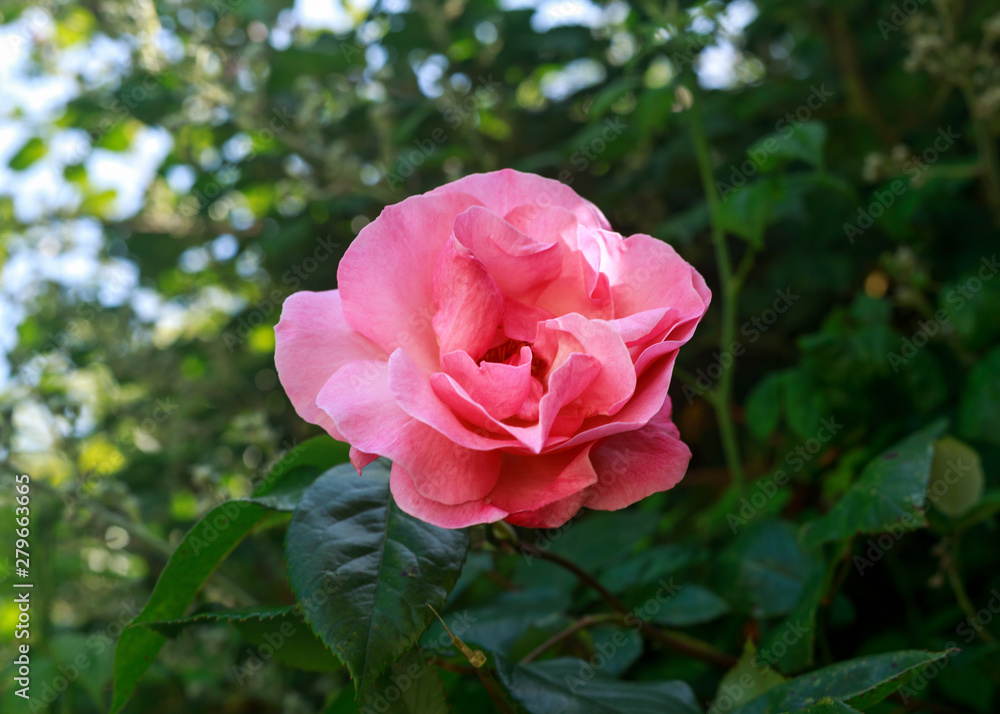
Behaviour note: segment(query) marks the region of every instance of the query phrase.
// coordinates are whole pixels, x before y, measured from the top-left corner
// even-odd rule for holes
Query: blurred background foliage
[[[4,0],[0,28],[0,454],[5,485],[15,471],[33,478],[34,682],[38,695],[82,651],[89,666],[54,698],[53,712],[106,710],[113,641],[142,605],[174,545],[193,521],[223,499],[244,496],[281,451],[318,431],[297,417],[276,381],[273,328],[288,293],[335,288],[336,264],[353,237],[383,206],[469,173],[510,167],[558,178],[601,207],[622,234],[644,232],[670,242],[707,277],[717,301],[690,345],[682,350],[672,392],[676,420],[695,457],[685,482],[623,514],[587,514],[552,547],[599,573],[635,603],[664,574],[698,586],[693,631],[731,653],[773,634],[800,600],[810,568],[826,566],[838,575],[817,608],[815,664],[903,648],[942,648],[1000,586],[997,514],[1000,499],[1000,282],[996,260],[1000,199],[997,137],[1000,132],[1000,16],[994,3],[952,0],[659,2],[567,0],[393,0],[373,6],[329,0],[107,0],[37,3]],[[952,514],[931,508],[931,526],[909,535],[867,568],[852,561],[870,547],[862,536],[838,550],[804,549],[790,524],[812,521],[842,498],[870,458],[938,417],[980,457],[986,485]],[[188,628],[165,649],[138,691],[129,711],[353,712],[347,674],[305,672],[270,661],[244,682],[233,672],[251,656],[252,639],[225,628]],[[503,644],[523,654],[590,602],[565,574],[509,556],[475,554],[460,602],[510,634]],[[270,529],[241,546],[201,594],[201,605],[289,602],[279,529]],[[734,348],[720,348],[720,294],[704,192],[687,120],[696,91],[734,259],[743,266]],[[996,712],[1000,657],[989,625],[920,696],[942,711]],[[780,468],[790,482],[750,511],[713,509],[729,479],[708,389],[731,362],[738,444],[749,479],[767,483]],[[617,671],[629,679],[684,678],[708,702],[719,680],[711,667],[637,643]],[[455,712],[491,707],[476,679],[442,673]],[[14,605],[0,600],[0,662],[12,659]],[[0,524],[13,523],[12,487],[0,493]],[[0,709],[21,711],[8,686]],[[11,578],[12,554],[3,553],[0,576]]]

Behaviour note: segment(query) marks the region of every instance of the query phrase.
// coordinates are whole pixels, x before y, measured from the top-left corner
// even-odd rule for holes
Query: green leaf
[[[416,650],[412,650],[388,669],[362,697],[358,711],[364,712],[369,711],[384,714],[445,714],[449,711],[443,688],[437,672],[420,656]]]
[[[22,147],[10,160],[8,166],[15,171],[22,171],[28,168],[37,161],[45,156],[47,152],[47,148],[44,141],[38,137],[31,137]]]
[[[708,556],[707,552],[691,544],[670,543],[652,546],[608,568],[600,577],[601,583],[614,593],[621,593],[634,586],[656,582],[660,579]]]
[[[642,655],[644,651],[644,641],[642,635],[633,628],[623,629],[618,625],[597,626],[589,630],[591,638],[593,652],[604,658],[601,670],[606,676],[617,677],[627,671]]]
[[[920,669],[947,657],[947,653],[933,653],[922,651],[911,650],[864,657],[826,667],[784,682],[736,710],[732,714],[774,714],[803,710],[827,698],[863,710],[881,701],[917,675]]]
[[[659,520],[660,513],[630,509],[613,512],[591,512],[575,520],[553,535],[551,542],[551,551],[572,560],[585,569],[596,571],[620,562],[625,555],[638,549],[640,539],[653,533]],[[542,531],[543,538],[549,533]]]
[[[739,188],[729,188],[722,196],[720,219],[725,230],[746,240],[756,248],[762,248],[764,243],[764,232],[770,218],[772,206],[780,193],[780,185],[773,179],[765,179],[755,181]]]
[[[677,627],[689,626],[709,622],[729,612],[729,606],[724,600],[710,590],[699,585],[693,584],[683,586],[676,594],[665,602],[652,620],[657,623]]]
[[[762,640],[760,653],[758,660],[775,667],[786,674],[797,673],[814,665],[814,647],[816,635],[816,617],[820,602],[828,589],[827,570],[825,563],[817,560],[805,579],[799,600],[783,622],[772,629]]]
[[[306,492],[289,526],[285,549],[289,578],[307,623],[349,668],[358,692],[362,692],[398,657],[416,642],[435,616],[428,605],[440,610],[458,577],[469,545],[466,532],[440,528],[409,517],[396,506],[389,493],[388,473],[384,466],[375,462],[360,478],[349,464],[325,472]]]
[[[571,604],[570,595],[557,588],[530,588],[518,591],[503,592],[481,605],[444,617],[450,630],[463,640],[488,650],[504,652],[532,627],[563,626],[565,622],[565,612]],[[424,644],[431,647],[435,643],[450,642],[439,623],[434,623],[424,638]]]
[[[234,548],[259,526],[266,523],[273,510],[269,507],[248,499],[223,503],[210,511],[186,534],[162,571],[149,601],[141,612],[124,630],[115,651],[115,681],[112,712],[121,711],[138,682],[166,640],[159,632],[139,626],[147,622],[175,618],[183,614],[202,585]]]
[[[858,533],[875,534],[886,532],[890,526],[911,530],[926,526],[924,507],[933,455],[934,440],[944,431],[945,423],[938,421],[891,448],[869,463],[856,481],[840,501],[824,516],[804,526],[802,534],[804,542],[809,548],[833,541],[849,538]]]
[[[808,121],[793,125],[759,140],[748,149],[748,155],[761,171],[768,172],[776,169],[791,160],[798,159],[817,167],[823,167],[823,150],[827,137],[827,127],[820,122]]]
[[[244,637],[258,648],[256,656],[264,660],[270,651],[276,659],[292,667],[309,672],[327,672],[341,670],[342,665],[324,644],[318,638],[298,612],[290,613],[285,616],[273,619],[246,619],[238,622],[236,626]],[[264,646],[271,647],[269,651],[264,650]],[[252,658],[248,663],[248,668],[252,662]]]
[[[104,711],[107,705],[105,688],[112,678],[112,661],[113,653],[110,648],[106,649],[97,646],[90,636],[80,633],[65,633],[53,636],[48,644],[53,660],[66,671],[78,670],[86,673],[75,681],[86,690],[98,710]],[[18,711],[15,707],[8,711]],[[42,688],[43,697],[46,691]]]
[[[322,460],[321,455],[329,456],[334,453],[327,436],[295,446],[270,470],[268,475],[253,493],[261,498],[226,502],[210,510],[181,540],[158,579],[149,601],[137,617],[122,633],[115,650],[114,669],[114,688],[111,709],[112,714],[119,713],[128,701],[140,680],[167,639],[165,635],[153,629],[138,626],[148,622],[181,618],[206,580],[235,548],[276,510],[292,510],[297,499],[292,496],[300,485],[301,470],[313,475]],[[284,485],[285,478],[298,485],[288,490]]]
[[[229,623],[237,627],[248,641],[259,647],[267,646],[269,651],[257,654],[260,658],[273,657],[291,666],[308,671],[320,672],[338,670],[341,665],[332,654],[315,635],[301,617],[296,605],[276,605],[268,607],[256,607],[225,611],[200,613],[181,619],[151,621],[142,624],[169,637],[174,637],[186,627],[206,624]]]
[[[535,545],[572,561],[585,570],[596,574],[604,569],[622,563],[630,553],[639,551],[643,538],[652,534],[656,528],[661,515],[653,511],[632,509],[610,512],[593,511],[580,516],[558,529],[539,531]],[[573,574],[536,557],[527,555],[519,557],[513,580],[517,583],[526,586],[575,588],[578,582]]]
[[[751,390],[746,401],[746,420],[748,428],[754,436],[763,441],[777,428],[780,415],[781,407],[783,377],[782,373],[770,373],[755,385]]]
[[[586,661],[573,658],[559,658],[522,665],[510,662],[498,656],[496,660],[499,677],[513,697],[531,714],[653,714],[697,714],[701,711],[694,694],[688,685],[679,681],[649,682],[622,682],[602,676]]]
[[[697,235],[709,225],[710,220],[709,211],[706,203],[702,202],[695,205],[690,208],[672,215],[669,219],[659,225],[653,234],[661,237],[669,242],[676,244],[689,245],[694,242]]]
[[[134,122],[125,121],[121,122],[105,131],[97,145],[100,148],[116,152],[125,152],[131,145],[138,125]]]
[[[784,403],[788,426],[794,434],[804,440],[815,438],[821,427],[823,418],[829,415],[820,387],[809,374],[799,369],[787,372],[784,377]]]
[[[66,14],[62,16],[56,27],[56,41],[61,48],[66,48],[78,43],[86,42],[100,28],[93,14],[86,9],[78,8],[68,8]]]
[[[806,709],[800,710],[805,714],[861,714],[858,710],[844,703],[828,697],[825,697]]]
[[[741,605],[743,609],[758,618],[776,617],[789,613],[799,601],[804,588],[805,580],[812,571],[817,561],[815,556],[803,549],[798,539],[796,526],[787,522],[770,520],[761,522],[745,530],[723,553],[719,559],[715,577],[716,588],[732,605]]]
[[[204,582],[243,539],[250,534],[261,521],[272,512],[268,507],[249,501],[230,501],[214,508],[184,536],[159,577],[149,601],[137,618],[123,631],[116,648],[114,669],[115,675],[112,713],[121,711],[141,678],[165,642],[167,637],[154,630],[136,626],[148,621],[170,619],[182,616]]]
[[[271,468],[267,475],[255,488],[253,492],[254,500],[277,510],[293,511],[307,488],[313,483],[319,474],[335,465],[346,463],[349,458],[349,445],[335,440],[327,435],[315,437],[294,446]]]
[[[251,620],[262,621],[280,620],[296,613],[298,607],[294,605],[275,605],[262,607],[252,607],[230,610],[201,612],[182,618],[146,621],[140,624],[146,627],[156,630],[170,637],[175,637],[179,632],[188,627],[201,624],[234,623],[243,623]]]
[[[735,706],[744,701],[748,702],[786,680],[766,664],[760,665],[757,656],[757,649],[752,640],[747,639],[740,658],[736,665],[725,674],[720,682],[712,704],[707,714],[728,714]]]
[[[958,427],[959,434],[969,441],[982,441],[995,445],[1000,445],[1000,347],[989,353],[971,372],[967,380],[963,391],[959,410]]]

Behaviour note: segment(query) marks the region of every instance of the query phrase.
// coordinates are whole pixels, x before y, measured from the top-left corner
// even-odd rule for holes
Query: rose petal
[[[587,491],[581,491],[549,504],[538,509],[510,514],[505,520],[513,525],[529,528],[557,528],[563,526],[579,512],[583,506]]]
[[[445,504],[428,498],[418,491],[411,475],[402,465],[397,462],[392,465],[390,473],[390,490],[395,501],[401,510],[414,517],[440,527],[454,529],[501,520],[506,516],[506,512],[488,503],[484,499],[457,504]]]
[[[389,386],[396,404],[410,416],[427,425],[461,447],[477,450],[493,450],[505,447],[515,447],[519,444],[512,436],[499,429],[492,433],[486,428],[471,428],[469,424],[460,420],[447,404],[441,400],[432,385],[442,373],[430,374],[418,366],[401,348],[392,354],[389,361]]]
[[[661,411],[643,429],[618,434],[609,438],[593,451],[591,460],[600,480],[589,488],[585,503],[586,507],[601,510],[617,510],[630,505],[652,494],[670,489],[683,478],[691,457],[690,449],[679,439],[679,432],[670,419],[671,413],[670,402],[668,398]]]
[[[334,421],[338,429],[354,447],[362,451],[385,456],[402,465],[413,475],[416,486],[422,495],[445,504],[456,504],[483,498],[490,493],[499,475],[501,456],[498,452],[477,451],[461,447],[442,434],[404,412],[395,401],[389,386],[389,366],[387,362],[360,360],[345,365],[333,375],[320,392],[317,402]]]
[[[458,192],[470,195],[499,216],[503,216],[519,206],[531,203],[542,207],[557,206],[571,211],[583,225],[595,229],[610,229],[608,221],[596,206],[583,198],[562,182],[510,169],[504,169],[499,171],[468,176],[436,189],[425,195],[434,196]]]
[[[542,207],[535,204],[528,204],[516,208],[505,216],[505,221],[527,235],[537,240],[558,241],[561,259],[558,275],[552,277],[531,301],[535,306],[556,315],[578,312],[587,316],[607,319],[614,316],[609,279],[599,272],[603,240],[598,238],[569,211],[556,206]]]
[[[379,455],[364,452],[352,446],[349,452],[349,457],[350,461],[357,471],[360,476],[364,467],[365,467],[377,459]]]
[[[578,449],[542,455],[504,454],[500,476],[491,495],[491,502],[499,508],[512,513],[536,509],[579,492],[597,482],[597,475],[590,461],[589,454],[591,445]]]
[[[602,235],[607,256],[602,262],[600,270],[609,277],[616,318],[631,315],[647,310],[669,307],[678,311],[683,318],[700,317],[707,309],[712,296],[701,275],[668,244],[645,234],[637,234],[621,240],[617,235],[607,232]]]
[[[643,311],[607,321],[615,329],[630,348],[634,345],[644,347],[653,341],[657,341],[654,336],[674,324],[680,319],[681,313],[677,309],[662,307]]]
[[[503,322],[503,333],[507,338],[530,343],[535,340],[539,323],[549,319],[554,319],[555,315],[543,309],[514,300],[507,299],[505,303]]]
[[[438,259],[451,234],[455,216],[478,202],[470,196],[453,192],[446,195],[411,197],[398,204],[386,207],[378,218],[363,229],[347,249],[338,269],[338,284],[342,298],[344,315],[353,329],[374,341],[388,354],[403,346],[420,365],[436,369],[439,352],[436,336],[432,328],[434,311],[433,278]]]
[[[559,444],[561,449],[580,445],[619,433],[636,430],[645,426],[663,407],[677,354],[675,350],[664,355],[650,366],[637,380],[637,385],[633,396],[619,412],[612,416],[595,416],[587,419],[573,437]]]
[[[556,242],[562,243],[569,252],[579,250],[579,232],[587,230],[573,213],[564,208],[555,206],[543,206],[532,203],[518,206],[502,216],[504,220],[520,232],[537,240],[551,243]]]
[[[534,300],[534,305],[557,316],[572,313],[578,313],[589,318],[600,319],[610,319],[614,317],[614,307],[608,278],[598,272],[589,262],[582,252],[577,251],[568,253],[563,263],[562,272],[558,278],[549,282],[544,289]]]
[[[281,318],[275,329],[275,363],[280,382],[299,416],[308,422],[319,425],[335,438],[344,440],[329,417],[316,403],[317,395],[329,378],[346,363],[358,359],[386,359],[387,355],[380,347],[356,332],[348,325],[342,310],[341,298],[337,290],[321,292],[300,291],[290,296],[283,304]]]
[[[452,352],[442,355],[442,369],[454,378],[475,402],[479,404],[497,420],[503,420],[518,414],[527,398],[537,389],[540,397],[541,386],[532,375],[532,353],[530,347],[524,346],[520,349],[518,364],[483,362],[478,364],[465,352]]]
[[[472,252],[482,262],[505,295],[511,298],[527,300],[548,282],[558,276],[563,260],[560,246],[553,242],[540,242],[520,232],[501,218],[485,208],[472,207],[456,217],[454,224],[454,236],[457,241]]]
[[[438,337],[441,354],[462,349],[474,359],[480,359],[491,346],[502,324],[504,297],[480,261],[451,239],[447,241],[436,265],[433,282],[434,300],[436,311],[432,321],[435,333]]]
[[[435,393],[454,414],[481,428],[486,432],[510,434],[528,450],[536,454],[559,445],[567,437],[549,438],[550,431],[561,409],[579,396],[601,371],[601,364],[595,357],[581,353],[574,353],[569,355],[562,365],[550,375],[547,393],[540,399],[538,423],[527,426],[512,425],[495,419],[480,405],[448,374],[438,373],[431,376],[431,385]],[[504,449],[511,450],[505,444]]]
[[[536,354],[557,369],[567,354],[580,352],[596,357],[602,368],[576,400],[583,415],[614,414],[625,404],[635,391],[636,375],[628,349],[621,337],[608,322],[601,320],[589,320],[579,314],[573,313],[540,324],[535,349]]]

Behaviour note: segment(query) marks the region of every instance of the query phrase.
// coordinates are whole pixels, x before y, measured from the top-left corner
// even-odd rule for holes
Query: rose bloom
[[[286,300],[276,332],[276,366],[282,384],[299,415],[352,445],[351,461],[359,470],[380,455],[392,459],[390,489],[400,509],[424,521],[451,529],[501,520],[527,527],[561,526],[582,508],[617,510],[679,483],[691,456],[672,421],[668,388],[678,348],[690,339],[712,296],[700,274],[665,243],[642,233],[625,238],[613,231],[601,211],[560,182],[510,170],[469,176],[387,208],[354,239],[338,267],[337,290],[295,293]]]

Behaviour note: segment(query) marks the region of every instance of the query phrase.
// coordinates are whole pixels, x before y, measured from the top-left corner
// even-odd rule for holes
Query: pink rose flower
[[[384,209],[353,241],[338,267],[338,290],[296,293],[286,300],[276,332],[276,365],[280,379],[299,416],[352,445],[351,461],[359,470],[380,455],[392,459],[390,490],[401,509],[420,519],[449,529],[502,520],[529,527],[561,526],[583,507],[614,511],[680,482],[691,456],[672,421],[668,388],[678,348],[689,340],[712,297],[701,275],[665,243],[643,234],[622,238],[596,207],[559,182],[509,170],[467,177]]]

